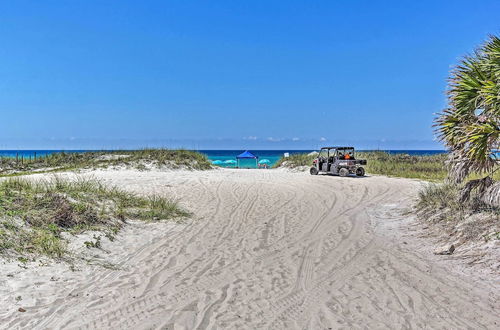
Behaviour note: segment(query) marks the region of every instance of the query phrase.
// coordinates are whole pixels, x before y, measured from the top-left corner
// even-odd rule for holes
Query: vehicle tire
[[[365,171],[363,167],[358,167],[356,170],[356,175],[359,176],[363,176],[365,175]]]
[[[318,173],[318,169],[317,171],[316,167],[311,167],[310,170],[310,174],[313,175],[317,175]]]
[[[342,168],[339,170],[339,174],[341,177],[345,177],[349,175],[349,170],[346,168]]]

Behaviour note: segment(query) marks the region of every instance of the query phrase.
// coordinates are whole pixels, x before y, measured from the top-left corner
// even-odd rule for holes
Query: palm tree
[[[498,169],[498,155],[500,144],[500,38],[496,36],[490,36],[488,40],[471,55],[464,57],[456,68],[452,71],[449,83],[448,98],[449,96],[448,108],[443,111],[436,120],[436,124],[439,137],[450,150],[449,169],[449,180],[455,183],[461,183],[470,173],[488,174],[483,179],[475,180],[468,182],[463,189],[462,199],[468,199],[471,190],[477,189],[489,203],[500,204],[500,185],[492,181],[492,173]]]

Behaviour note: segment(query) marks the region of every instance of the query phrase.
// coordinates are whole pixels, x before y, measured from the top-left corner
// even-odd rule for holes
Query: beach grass
[[[290,154],[289,157],[281,157],[273,166],[273,168],[286,167],[290,168],[294,168],[306,166],[311,166],[313,161],[317,156],[310,155],[306,153],[298,153],[296,154]]]
[[[159,196],[144,197],[113,187],[109,187],[94,179],[86,179],[66,180],[59,177],[54,177],[49,180],[36,181],[19,178],[10,178],[0,182],[0,254],[10,256],[14,255],[21,258],[32,256],[42,255],[53,258],[62,258],[68,255],[67,241],[61,233],[78,234],[88,231],[97,231],[112,239],[127,220],[155,221],[181,218],[190,215],[182,209],[175,202]],[[99,247],[99,240],[87,242],[87,246]]]
[[[28,174],[34,172],[49,172],[88,168],[104,168],[112,166],[123,166],[132,167],[143,171],[149,167],[177,169],[182,168],[192,170],[206,170],[212,168],[211,164],[205,155],[194,151],[185,150],[181,149],[177,150],[165,149],[142,149],[140,150],[89,151],[87,152],[61,152],[35,157],[0,157],[0,175],[9,175]]]
[[[447,154],[427,155],[422,155],[392,154],[381,151],[375,151],[371,152],[356,152],[357,159],[366,159],[368,165],[364,166],[367,173],[381,175],[406,178],[413,178],[431,181],[441,181],[446,177],[447,173],[445,166]],[[318,156],[305,154],[293,154],[286,158],[282,157],[273,167],[285,167],[294,168],[304,166],[311,166],[313,161]]]
[[[372,152],[361,152],[357,153],[358,159],[367,159],[366,171],[372,174],[383,175],[395,177],[410,178],[439,182],[444,180],[447,176],[447,172],[445,164],[448,154],[425,155],[392,154],[385,152],[376,151]]]
[[[460,197],[463,185],[457,185],[445,183],[440,184],[430,183],[419,191],[418,200],[415,206],[416,212],[420,220],[432,224],[439,225],[439,228],[453,236],[455,240],[462,238],[469,240],[474,240],[483,239],[487,241],[493,239],[500,240],[500,210],[487,205],[481,200],[481,196],[476,192],[472,192],[469,199],[462,201]]]

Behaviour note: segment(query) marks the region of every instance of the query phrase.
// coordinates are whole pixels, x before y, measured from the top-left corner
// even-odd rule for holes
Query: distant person
[[[347,154],[346,154],[344,159],[347,160],[351,159],[351,157],[349,153]]]

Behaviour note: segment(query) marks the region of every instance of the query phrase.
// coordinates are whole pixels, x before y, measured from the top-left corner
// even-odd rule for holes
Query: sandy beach
[[[132,223],[123,229],[114,242],[104,241],[102,249],[89,251],[98,262],[71,272],[66,264],[31,265],[26,270],[13,262],[3,262],[0,284],[0,329],[224,329],[340,329],[363,328],[376,329],[395,328],[495,329],[500,326],[499,282],[446,257],[433,255],[429,239],[420,236],[412,217],[404,212],[411,206],[422,183],[415,180],[376,176],[344,178],[278,170],[242,170],[220,169],[207,171],[165,171],[107,170],[89,171],[77,175],[97,177],[110,184],[141,194],[165,194],[172,197],[193,214],[192,218],[178,223]],[[26,312],[17,311],[22,306]]]

